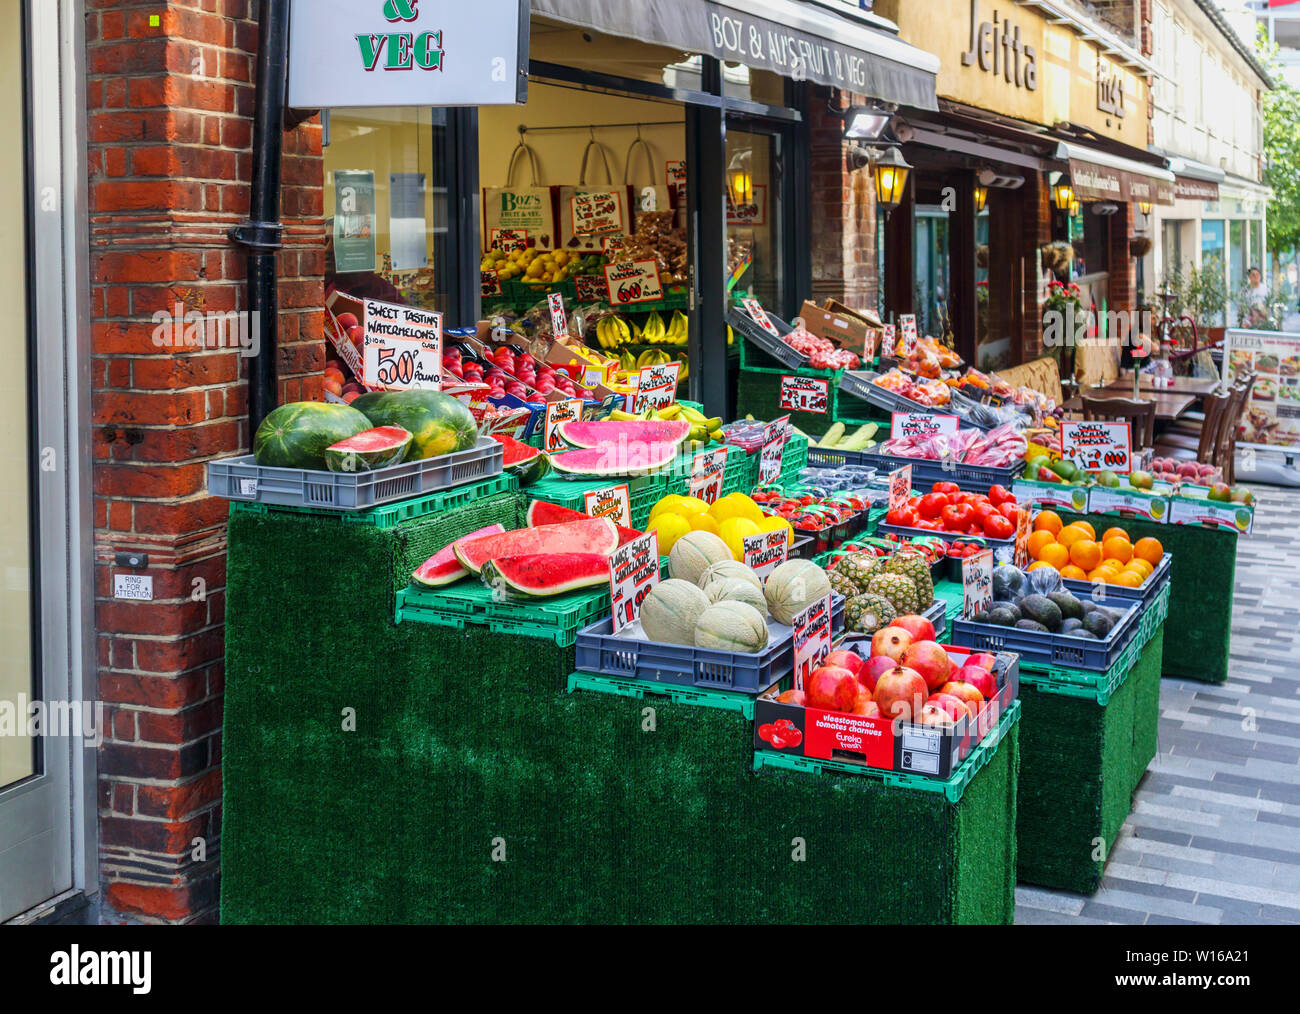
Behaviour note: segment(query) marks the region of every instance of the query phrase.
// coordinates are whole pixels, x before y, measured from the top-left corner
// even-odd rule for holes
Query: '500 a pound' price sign
[[[661,300],[664,296],[657,263],[650,261],[624,261],[611,264],[604,267],[611,305],[627,305]]]
[[[440,391],[442,387],[442,314],[433,312],[366,299],[364,306],[363,380],[367,387],[394,390],[425,390]]]
[[[659,582],[660,566],[656,533],[652,531],[616,549],[609,559],[613,632],[618,633],[638,619],[642,602]]]

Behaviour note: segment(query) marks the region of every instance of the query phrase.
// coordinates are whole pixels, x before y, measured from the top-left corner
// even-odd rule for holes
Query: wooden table
[[[1158,422],[1170,422],[1178,418],[1196,403],[1198,396],[1191,394],[1184,394],[1173,391],[1162,391],[1158,393],[1147,391],[1140,395],[1142,401],[1156,401],[1155,417]],[[1127,393],[1109,388],[1097,389],[1083,389],[1087,392],[1103,398],[1122,397],[1132,398],[1131,380]],[[1065,403],[1064,408],[1068,411],[1080,413],[1083,411],[1082,396],[1076,396]]]
[[[1139,381],[1141,391],[1148,392],[1189,394],[1199,398],[1210,394],[1219,386],[1219,382],[1211,378],[1173,377],[1170,386],[1155,388],[1152,379],[1149,375],[1143,374]],[[1131,397],[1133,389],[1132,376],[1128,374],[1104,386],[1103,390],[1121,394]]]

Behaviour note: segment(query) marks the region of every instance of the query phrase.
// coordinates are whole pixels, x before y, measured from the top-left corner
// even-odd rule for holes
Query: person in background
[[[1270,292],[1262,280],[1262,271],[1257,267],[1253,266],[1248,269],[1248,282],[1246,290],[1246,319],[1243,325],[1248,328],[1255,328],[1267,323],[1269,318],[1268,304]]]
[[[384,302],[407,305],[396,287],[373,271],[337,273],[334,246],[334,227],[333,218],[326,221],[325,276],[326,296],[336,290],[359,299],[371,299]]]

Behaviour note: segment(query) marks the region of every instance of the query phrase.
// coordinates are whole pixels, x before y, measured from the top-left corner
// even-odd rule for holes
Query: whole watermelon
[[[412,390],[408,391],[369,393],[355,399],[351,406],[369,418],[371,426],[397,426],[412,432],[413,440],[406,461],[422,460],[473,448],[478,440],[477,425],[467,406],[451,396],[436,392]]]
[[[253,451],[259,466],[284,467],[318,470],[326,470],[325,448],[370,429],[371,423],[364,414],[350,406],[323,402],[295,402],[278,407],[267,416],[257,430],[253,440]]]

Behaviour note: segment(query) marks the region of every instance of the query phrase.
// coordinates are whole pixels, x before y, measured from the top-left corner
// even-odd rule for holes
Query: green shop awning
[[[532,0],[532,13],[566,24],[713,57],[794,78],[800,78],[883,101],[937,111],[936,86],[939,58],[855,17],[842,16],[819,6],[790,0],[642,0],[614,3],[607,0]]]

